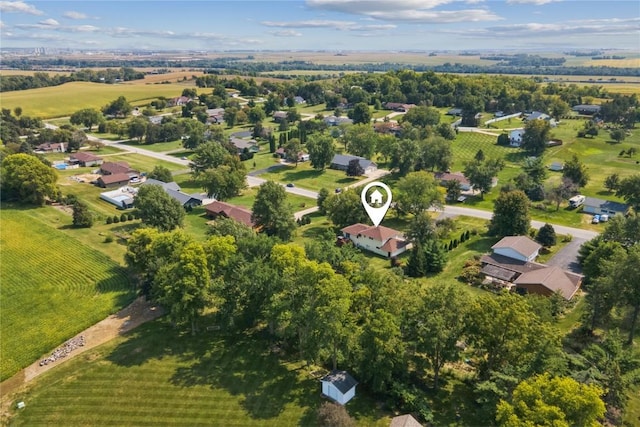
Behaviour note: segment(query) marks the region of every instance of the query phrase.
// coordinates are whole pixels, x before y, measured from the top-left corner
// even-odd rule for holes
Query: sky
[[[186,1],[116,0],[108,1],[85,0],[81,1],[0,1],[0,48],[36,47],[93,50],[119,49],[213,51],[242,50],[282,50],[375,51],[508,50],[625,49],[640,52],[640,2],[636,0],[404,0],[204,0]]]

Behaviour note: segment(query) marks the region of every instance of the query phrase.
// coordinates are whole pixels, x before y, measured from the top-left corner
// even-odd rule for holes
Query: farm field
[[[37,214],[46,208],[26,210],[4,206],[2,210],[2,225],[0,232],[3,261],[0,266],[2,281],[2,292],[0,296],[0,330],[2,337],[0,352],[0,379],[4,380],[22,368],[33,362],[82,330],[121,308],[133,298],[128,278],[123,268],[107,256],[70,237],[50,224],[41,221]]]
[[[72,82],[57,86],[19,91],[5,92],[1,94],[3,108],[13,109],[17,107],[22,107],[24,116],[37,116],[45,119],[68,116],[78,110],[85,108],[94,108],[98,109],[121,96],[125,96],[130,103],[134,105],[143,104],[160,96],[171,97],[179,96],[184,88],[189,86],[174,84],[143,84],[125,83],[113,85],[85,82]]]
[[[269,346],[259,335],[228,336],[221,332],[204,331],[195,336],[178,332],[162,319],[141,326],[129,334],[87,352],[44,374],[15,398],[29,403],[24,409],[14,414],[11,425],[20,426],[45,425],[120,425],[199,426],[222,424],[229,426],[316,426],[315,410],[322,402],[319,381],[304,364],[280,359],[268,350]],[[361,426],[388,426],[389,418],[377,411],[375,403],[359,389],[356,398],[346,406]]]

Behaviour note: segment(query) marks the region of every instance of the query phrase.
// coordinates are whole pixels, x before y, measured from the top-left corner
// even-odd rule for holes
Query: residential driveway
[[[546,264],[550,266],[556,266],[568,271],[579,273],[582,271],[577,259],[579,247],[588,240],[584,239],[578,238],[572,238],[574,239],[554,255]]]

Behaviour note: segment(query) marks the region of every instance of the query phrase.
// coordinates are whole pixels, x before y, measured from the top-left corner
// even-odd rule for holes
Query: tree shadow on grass
[[[221,337],[214,345],[208,344],[208,351],[199,357],[189,366],[178,368],[171,379],[172,384],[182,387],[191,387],[199,385],[208,385],[213,388],[222,388],[234,396],[240,395],[244,397],[240,403],[253,419],[269,419],[278,416],[285,408],[287,404],[295,402],[299,405],[306,406],[313,404],[314,389],[319,390],[319,385],[311,379],[300,380],[298,372],[288,368],[274,355],[269,352],[267,342],[252,336]]]

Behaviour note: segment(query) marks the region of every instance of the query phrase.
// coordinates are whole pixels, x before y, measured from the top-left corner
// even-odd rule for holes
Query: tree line
[[[33,89],[60,85],[68,82],[81,81],[111,84],[121,81],[127,81],[143,79],[145,74],[128,67],[122,67],[118,69],[105,69],[97,70],[85,69],[74,72],[68,75],[57,74],[51,75],[45,72],[36,72],[32,75],[15,75],[3,76],[0,88],[0,92]]]

